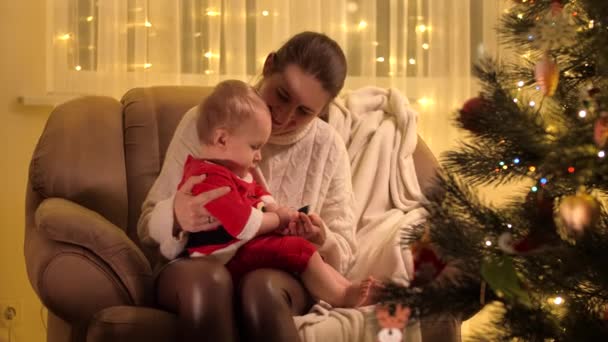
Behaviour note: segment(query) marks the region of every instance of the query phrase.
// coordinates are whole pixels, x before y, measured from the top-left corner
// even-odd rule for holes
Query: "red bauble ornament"
[[[461,112],[470,113],[478,112],[480,110],[489,102],[481,97],[476,97],[470,99],[465,102],[461,110]]]
[[[481,97],[476,97],[466,101],[463,106],[459,113],[458,121],[461,123],[462,127],[470,131],[474,132],[478,132],[480,129],[480,117],[487,114],[492,111],[491,103],[487,100]]]
[[[435,250],[429,242],[421,241],[412,246],[412,252],[414,259],[414,266],[415,276],[411,286],[418,286],[426,284],[436,278],[441,272],[445,268],[446,264],[438,255]]]

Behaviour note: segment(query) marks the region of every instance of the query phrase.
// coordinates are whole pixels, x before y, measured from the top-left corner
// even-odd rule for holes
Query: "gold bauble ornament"
[[[578,193],[578,194],[565,197],[560,202],[558,215],[557,219],[559,220],[558,227],[560,227],[559,232],[562,238],[569,240],[573,239],[575,240],[583,236],[587,230],[591,228],[598,222],[600,215],[600,203],[592,196],[585,193]]]

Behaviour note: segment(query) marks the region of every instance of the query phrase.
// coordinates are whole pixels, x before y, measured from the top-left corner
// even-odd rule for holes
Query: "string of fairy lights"
[[[431,49],[431,44],[426,38],[433,28],[427,23],[421,22],[415,25],[415,32],[419,35],[420,47],[423,51],[427,51]],[[147,15],[144,15],[135,22],[131,22],[126,24],[128,28],[137,28],[152,31],[157,28]],[[342,30],[346,32],[363,32],[369,29],[370,23],[364,17],[352,25],[342,24]],[[59,32],[54,37],[55,41],[66,44],[78,39],[76,32]],[[138,70],[146,71],[154,69],[154,64],[150,61],[146,61],[129,65],[129,70]],[[202,14],[210,18],[216,18],[221,19],[223,14],[221,10],[211,7],[204,10]],[[278,17],[279,13],[270,9],[262,9],[257,11],[257,16],[261,19],[268,17]],[[392,66],[396,64],[396,58],[380,55],[374,57],[373,62],[380,63],[388,63]],[[209,60],[221,58],[219,52],[208,50],[200,52],[202,57]],[[85,21],[93,26],[99,19],[88,13],[79,15],[79,21]],[[435,103],[430,97],[422,96],[415,101],[422,107],[427,107]],[[355,2],[346,2],[346,10],[351,14],[359,11],[359,5]],[[78,61],[79,57],[77,55],[71,70],[78,72],[86,71],[86,68]],[[415,67],[418,63],[416,56],[405,57],[405,64]],[[201,72],[208,76],[217,72],[211,69],[206,69]],[[129,9],[134,12],[145,12],[146,8],[141,7]],[[392,70],[387,73],[388,77],[397,77],[396,73]],[[193,32],[194,37],[199,38],[202,36],[203,32]],[[373,40],[372,45],[378,48],[379,42]],[[256,59],[262,64],[265,58],[261,57]],[[418,16],[417,20],[424,20],[423,16]],[[89,46],[89,50],[94,50],[96,46]]]

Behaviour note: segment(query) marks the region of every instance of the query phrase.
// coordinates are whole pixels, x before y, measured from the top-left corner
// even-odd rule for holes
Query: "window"
[[[234,78],[251,81],[259,75],[266,55],[294,34],[304,30],[321,31],[335,39],[343,48],[348,59],[349,71],[346,87],[351,89],[369,85],[395,87],[420,104],[421,115],[440,114],[445,117],[474,92],[475,86],[470,74],[471,66],[483,50],[495,50],[496,41],[494,29],[502,3],[478,0],[226,0],[48,0],[49,35],[48,40],[48,92],[56,94],[99,94],[119,97],[131,87],[169,84],[212,85],[223,79]]]

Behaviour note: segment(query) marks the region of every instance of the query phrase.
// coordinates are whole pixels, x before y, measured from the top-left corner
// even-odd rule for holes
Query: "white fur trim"
[[[252,207],[251,213],[248,219],[246,224],[243,228],[241,232],[237,237],[239,240],[243,240],[247,241],[255,237],[262,223],[264,213],[260,210]]]
[[[187,242],[187,234],[180,234],[179,240],[173,237],[172,233],[174,221],[173,220],[173,213],[174,195],[169,198],[158,202],[151,214],[148,223],[150,237],[156,241],[160,246],[160,253],[168,259],[173,259],[179,255],[184,249]]]
[[[238,177],[242,180],[248,183],[252,183],[253,181],[253,177],[251,173],[247,173],[244,177]]]
[[[248,241],[238,241],[224,248],[217,250],[212,253],[208,255],[197,252],[192,253],[189,257],[204,257],[211,258],[223,264],[225,264],[235,255],[237,250]]]
[[[263,197],[262,195],[260,199],[266,204],[276,203],[275,199],[270,195],[264,195]]]

